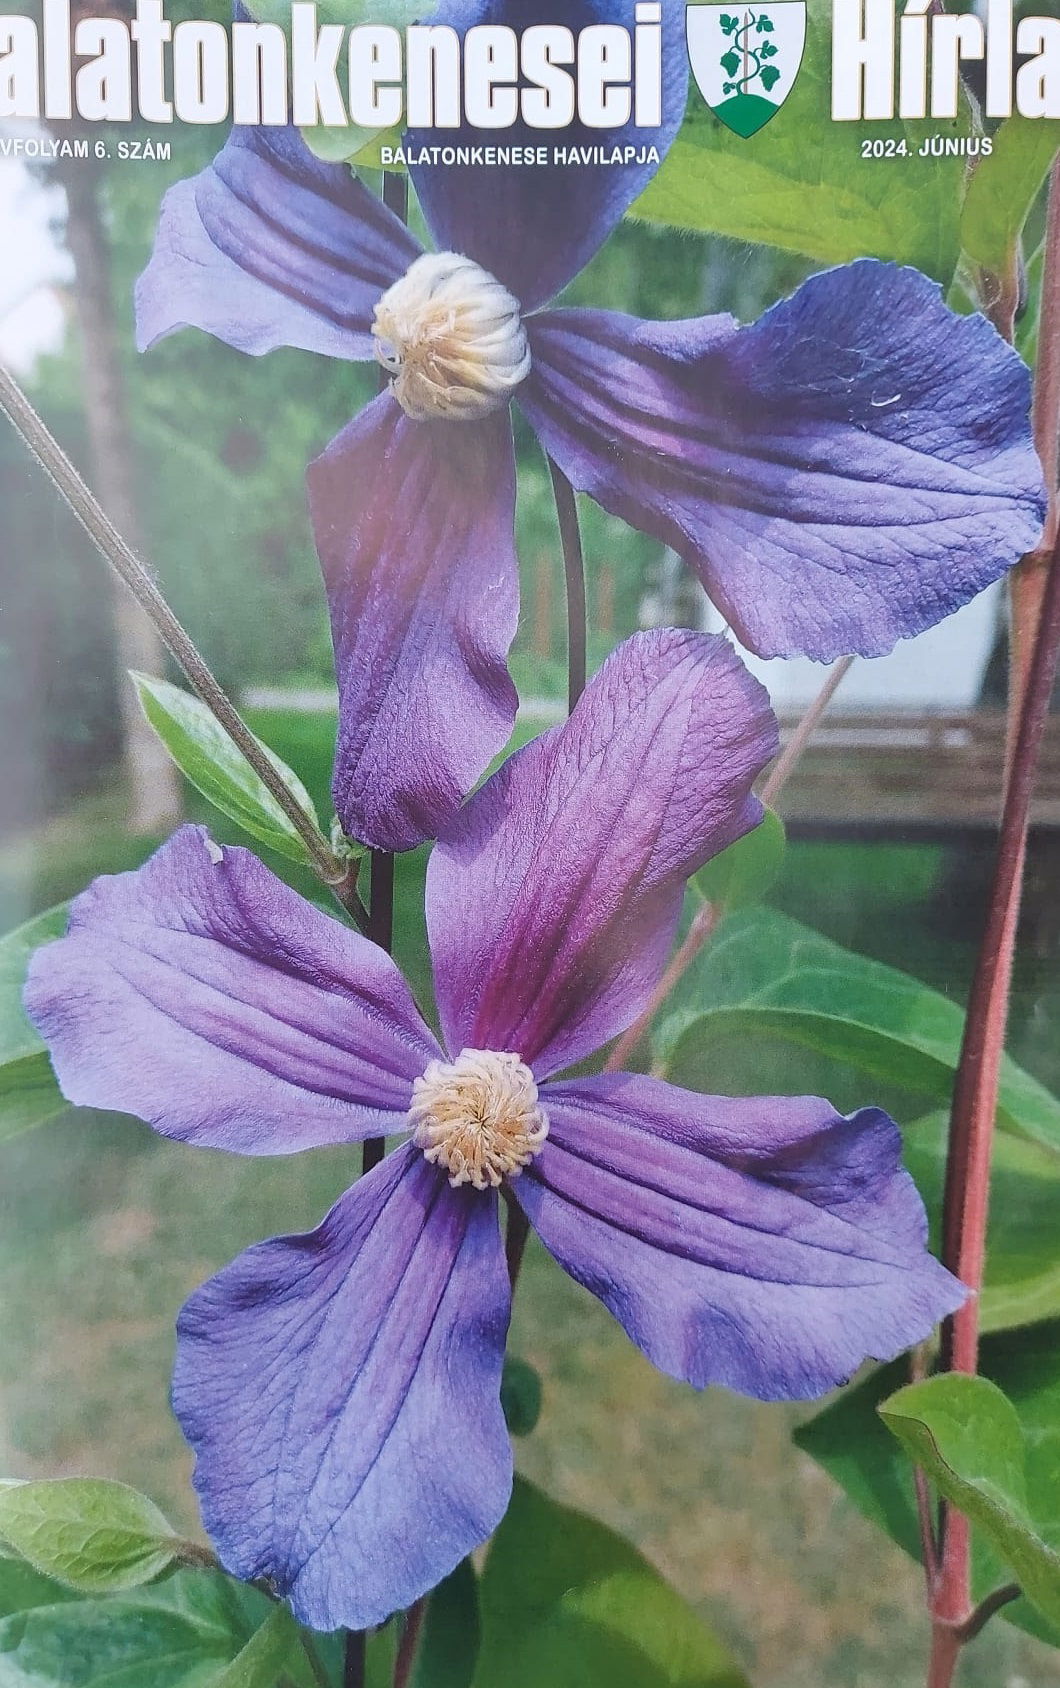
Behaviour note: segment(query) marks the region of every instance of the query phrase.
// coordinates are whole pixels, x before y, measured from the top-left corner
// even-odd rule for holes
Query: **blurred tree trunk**
[[[66,239],[76,272],[76,306],[82,354],[82,397],[93,463],[90,482],[104,509],[132,547],[145,554],[136,493],[136,467],[113,299],[109,246],[103,213],[101,169],[95,160],[56,160],[55,174],[65,190],[67,205]],[[159,675],[165,672],[166,653],[156,632],[128,590],[108,571],[119,676],[129,827],[134,833],[163,833],[182,815],[182,795],[178,772],[142,714],[125,671],[133,669]]]

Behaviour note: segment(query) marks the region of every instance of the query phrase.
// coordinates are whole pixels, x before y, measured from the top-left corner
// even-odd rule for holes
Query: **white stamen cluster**
[[[393,377],[391,390],[407,414],[416,421],[440,420],[474,421],[503,408],[529,372],[531,357],[518,303],[502,284],[469,258],[452,253],[423,254],[377,303],[372,331],[378,360]]]
[[[514,1178],[540,1152],[548,1134],[548,1119],[538,1101],[538,1090],[530,1069],[513,1053],[465,1049],[453,1063],[434,1060],[414,1083],[409,1119],[415,1145],[423,1150],[426,1160],[445,1169],[454,1188],[468,1182],[481,1191],[498,1187],[504,1178]]]

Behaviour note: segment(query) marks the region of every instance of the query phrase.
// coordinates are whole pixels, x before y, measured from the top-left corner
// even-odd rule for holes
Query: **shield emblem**
[[[806,11],[804,0],[765,0],[761,5],[689,4],[686,8],[686,33],[690,62],[701,94],[713,113],[734,133],[746,139],[767,124],[787,98],[799,72],[805,47]]]

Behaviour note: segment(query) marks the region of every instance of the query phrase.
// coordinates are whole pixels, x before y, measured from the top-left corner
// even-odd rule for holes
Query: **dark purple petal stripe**
[[[647,1077],[615,1074],[547,1086],[543,1094],[551,1132],[541,1156],[517,1180],[514,1191],[541,1239],[566,1269],[603,1301],[656,1366],[699,1387],[715,1383],[765,1400],[816,1397],[846,1380],[866,1358],[888,1360],[927,1337],[940,1319],[960,1306],[968,1292],[926,1252],[926,1214],[913,1182],[900,1166],[900,1135],[892,1119],[873,1107],[844,1118],[819,1098],[721,1098],[687,1092]]]
[[[340,695],[340,726],[333,789],[336,808],[348,835],[379,848],[403,851],[437,835],[510,736],[518,699],[504,663],[518,622],[518,574],[514,540],[515,470],[509,414],[474,423],[410,422],[393,398],[384,393],[338,436],[309,470],[310,507],[329,598]]]
[[[628,1025],[649,996],[672,942],[687,875],[760,821],[761,807],[749,793],[753,780],[776,751],[776,726],[765,692],[722,638],[672,630],[634,636],[613,654],[590,684],[571,719],[519,750],[465,807],[432,855],[427,880],[427,911],[438,1001],[447,1047],[514,1050],[542,1076],[587,1056]]]
[[[370,1627],[429,1591],[496,1528],[509,1500],[513,1461],[498,1396],[510,1301],[494,1195],[456,1190],[411,1147],[396,1152],[343,1197],[315,1233],[265,1242],[247,1251],[192,1296],[180,1316],[172,1404],[197,1458],[195,1477],[205,1523],[224,1565],[241,1579],[271,1578],[301,1621],[318,1630]]]
[[[943,619],[994,581],[1037,541],[1044,509],[1041,473],[1029,431],[1029,371],[982,316],[958,318],[942,303],[938,287],[915,271],[867,260],[815,276],[751,326],[739,329],[726,317],[660,325],[601,311],[547,313],[532,324],[534,370],[520,397],[543,443],[573,483],[613,513],[672,546],[691,562],[743,643],[762,656],[876,656]]]
[[[370,328],[377,299],[412,263],[422,248],[400,221],[345,167],[316,160],[295,130],[239,127],[206,171],[177,184],[165,196],[152,259],[136,286],[137,340],[141,351],[181,327],[194,326],[253,356],[287,345],[343,359],[364,360],[374,356]]]
[[[641,149],[655,148],[661,160],[682,123],[686,108],[688,69],[683,6],[663,4],[663,121],[660,127],[638,127],[633,121],[617,129],[591,128],[576,120],[554,130],[532,129],[523,123],[493,132],[472,129],[412,131],[406,139],[411,147],[512,147],[544,149],[550,162],[542,165],[414,164],[410,171],[436,246],[468,255],[505,284],[528,312],[548,302],[585,266],[656,173],[659,161],[639,160]],[[443,0],[430,20],[464,32],[473,25],[503,25],[521,34],[527,27],[558,24],[575,33],[600,23],[634,28],[636,0]],[[626,163],[592,162],[599,147],[609,156],[613,148],[633,147],[638,155]],[[568,164],[552,161],[555,146],[567,149]]]
[[[395,964],[379,947],[307,903],[244,849],[214,845],[203,828],[183,827],[141,870],[96,880],[74,903],[67,937],[36,952],[24,997],[28,1013],[48,1045],[63,1094],[73,1103],[136,1113],[165,1135],[249,1155],[274,1154],[357,1140],[402,1129],[413,1081],[438,1050]]]

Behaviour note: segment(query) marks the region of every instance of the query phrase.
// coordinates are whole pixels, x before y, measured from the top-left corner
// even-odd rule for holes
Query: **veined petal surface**
[[[333,790],[336,808],[348,835],[380,849],[405,850],[437,836],[511,734],[518,699],[505,662],[518,622],[519,585],[514,535],[515,465],[508,413],[475,422],[412,422],[388,393],[368,406],[311,466],[308,479],[311,514],[328,593],[340,697],[340,721]]]
[[[761,656],[875,656],[939,622],[997,579],[1038,541],[1044,512],[1042,476],[1029,429],[1029,371],[982,316],[957,317],[942,303],[937,286],[913,270],[867,260],[810,277],[794,294],[742,329],[723,316],[660,325],[597,310],[548,312],[530,324],[534,366],[519,398],[545,447],[576,486],[618,516],[672,546],[694,566],[743,644]]]
[[[672,943],[686,879],[705,861],[756,825],[762,812],[750,786],[777,749],[777,728],[765,693],[724,639],[677,629],[636,635],[620,646],[590,683],[570,720],[520,749],[467,804],[433,852],[427,877],[427,913],[439,1011],[448,1048],[513,1050],[542,1077],[587,1056],[629,1025],[648,997]]]
[[[499,1397],[510,1301],[495,1195],[449,1187],[444,1177],[408,1145],[365,1176],[310,1235],[281,1238],[251,1248],[195,1293],[180,1313],[173,1408],[197,1456],[195,1479],[205,1524],[225,1567],[246,1581],[267,1576],[289,1600],[298,1619],[317,1630],[368,1628],[428,1592],[493,1531],[507,1507],[512,1481],[511,1450]]]
[[[602,1300],[656,1366],[699,1387],[715,1383],[764,1400],[813,1398],[845,1381],[866,1358],[890,1359],[923,1339],[967,1298],[967,1290],[926,1251],[927,1219],[914,1183],[900,1167],[900,1135],[893,1121],[879,1109],[866,1108],[845,1119],[818,1098],[723,1098],[690,1093],[646,1076],[614,1074],[547,1085],[543,1094],[551,1131],[541,1154],[519,1177],[513,1191],[544,1243],[566,1269]]]
[[[25,993],[26,1009],[47,1044],[63,1094],[74,1104],[133,1112],[167,1136],[248,1155],[279,1154],[401,1130],[410,1101],[412,1082],[438,1050],[396,965],[380,948],[308,903],[242,848],[214,845],[203,827],[183,827],[139,870],[97,880],[74,902],[67,936],[35,953]]]
[[[370,331],[376,302],[422,251],[413,234],[343,165],[328,165],[313,156],[295,129],[239,126],[206,170],[173,186],[164,198],[152,257],[136,288],[137,344],[142,351],[181,327],[197,327],[244,353],[260,355],[284,345],[347,360],[367,360],[375,356]]]

